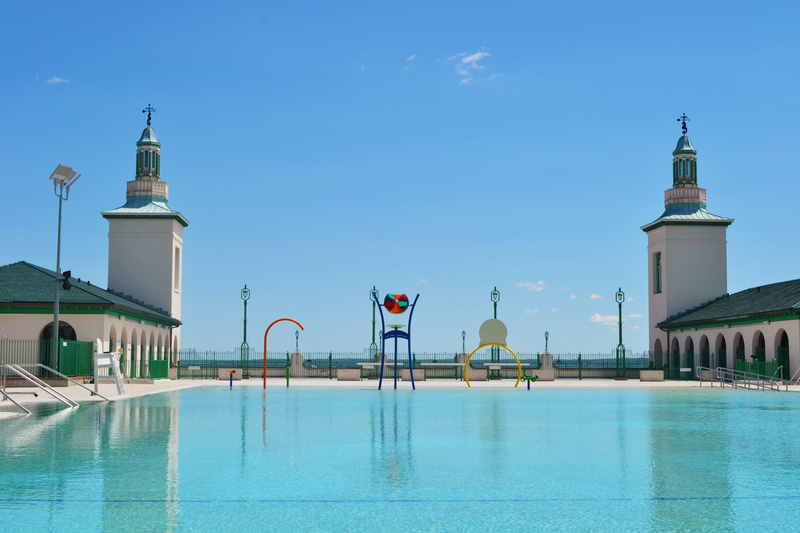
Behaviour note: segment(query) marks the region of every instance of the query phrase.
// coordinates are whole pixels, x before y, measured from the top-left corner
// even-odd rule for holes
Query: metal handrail
[[[108,398],[98,392],[96,392],[75,380],[47,366],[43,364],[19,364],[15,366],[24,367],[39,367],[44,369],[55,374],[88,391],[92,395],[96,395],[102,398],[107,401],[111,401]]]
[[[23,410],[28,414],[30,415],[31,413],[32,412],[17,402],[8,395],[4,390],[0,389],[0,394],[2,394],[5,398],[9,400],[13,403],[18,407]]]
[[[5,364],[4,366],[49,394],[59,401],[70,407],[77,407],[78,404],[57,391],[50,386],[23,368],[15,364]]]
[[[702,382],[706,379],[712,383],[712,387],[715,381],[720,383],[723,388],[727,380],[733,388],[737,388],[741,387],[750,389],[754,386],[763,390],[769,389],[771,390],[780,391],[780,386],[784,384],[788,392],[788,385],[781,378],[744,371],[720,367],[714,369],[698,366],[696,369],[696,374],[702,386]],[[705,378],[702,371],[708,371],[712,373],[710,378]]]

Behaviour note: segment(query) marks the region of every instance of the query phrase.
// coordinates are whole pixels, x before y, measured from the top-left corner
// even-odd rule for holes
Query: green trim
[[[183,216],[178,213],[172,214],[141,214],[137,215],[129,214],[122,214],[102,213],[102,216],[107,219],[171,219],[176,220],[184,227],[188,227],[189,223]]]
[[[59,315],[105,315],[110,317],[136,321],[143,321],[147,324],[154,325],[162,325],[167,327],[180,326],[181,322],[177,320],[168,318],[160,318],[140,313],[116,306],[108,306],[88,305],[80,306],[59,304]],[[42,314],[53,315],[53,302],[41,304],[0,304],[0,314],[12,314],[29,315]]]
[[[714,221],[682,221],[667,220],[663,221],[657,221],[640,229],[646,233],[663,226],[726,226],[724,227],[730,226],[733,222],[733,220],[716,222]]]
[[[664,331],[673,332],[677,330],[684,330],[692,328],[699,329],[714,329],[723,327],[727,325],[731,327],[763,323],[765,319],[771,322],[777,322],[795,320],[800,320],[800,314],[796,311],[791,312],[786,311],[771,314],[765,313],[765,314],[742,317],[734,317],[705,321],[676,323],[667,325],[663,325],[664,323],[657,324],[658,328]]]

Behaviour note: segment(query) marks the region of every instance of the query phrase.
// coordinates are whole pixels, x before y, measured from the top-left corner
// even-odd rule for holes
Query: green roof
[[[52,271],[23,261],[0,267],[0,312],[12,312],[45,306],[52,312],[56,274]],[[180,322],[161,309],[150,306],[131,297],[113,292],[80,280],[74,277],[70,277],[71,290],[60,290],[59,295],[60,306],[79,308],[100,308],[112,314],[117,314],[156,321],[164,324],[178,326]]]
[[[658,324],[659,328],[672,329],[699,326],[705,324],[739,322],[751,322],[769,320],[771,315],[796,315],[795,318],[800,318],[800,280],[793,280],[747,289],[730,295],[726,295],[698,307],[673,316]]]
[[[690,203],[676,203],[667,205],[664,212],[659,218],[652,222],[640,228],[646,232],[663,225],[722,225],[727,226],[733,223],[733,219],[722,217],[708,212],[705,205],[700,203],[694,202]]]
[[[189,226],[189,222],[178,212],[172,210],[168,207],[166,198],[147,196],[134,196],[128,198],[125,205],[115,209],[101,213],[104,218],[168,218],[175,219],[185,227]]]
[[[689,137],[684,134],[678,141],[676,148],[672,155],[675,155],[685,153],[690,153],[695,154],[697,153],[693,146]]]
[[[156,137],[154,130],[148,126],[143,131],[139,141],[137,142],[137,146],[144,145],[150,145],[161,146]]]

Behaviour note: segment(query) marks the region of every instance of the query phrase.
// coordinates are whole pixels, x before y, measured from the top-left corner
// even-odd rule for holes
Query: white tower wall
[[[114,291],[128,295],[146,304],[164,310],[174,318],[181,319],[182,252],[183,241],[182,236],[183,226],[174,219],[110,219],[108,288]]]
[[[648,232],[648,277],[650,350],[654,352],[656,340],[660,338],[663,350],[667,351],[667,334],[657,328],[657,324],[678,313],[683,312],[721,296],[727,293],[727,246],[725,226],[662,226]],[[656,263],[657,253],[661,253],[661,291],[656,293],[657,280]]]

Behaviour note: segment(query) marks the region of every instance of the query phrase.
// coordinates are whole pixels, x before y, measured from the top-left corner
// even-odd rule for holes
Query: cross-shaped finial
[[[688,118],[684,112],[677,120],[678,122],[682,122],[682,131],[683,135],[686,135],[687,131],[687,127],[686,123],[690,121],[689,116]]]
[[[149,127],[151,124],[151,114],[157,110],[151,106],[149,103],[146,108],[142,110],[142,114],[143,113],[147,112],[147,126]]]

